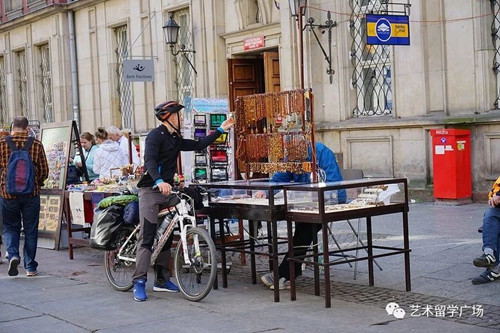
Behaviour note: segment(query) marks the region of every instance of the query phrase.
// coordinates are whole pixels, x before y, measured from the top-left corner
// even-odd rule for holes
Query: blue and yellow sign
[[[383,15],[367,14],[366,17],[367,45],[410,45],[409,20],[409,16]]]

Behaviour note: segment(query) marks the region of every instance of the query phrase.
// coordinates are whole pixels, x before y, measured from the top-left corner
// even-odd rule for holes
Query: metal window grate
[[[26,66],[26,55],[24,50],[17,52],[17,70],[19,82],[19,97],[18,101],[20,105],[21,115],[25,116],[29,118],[30,117],[29,113],[28,102],[28,82]]]
[[[42,100],[43,118],[45,122],[54,122],[53,115],[52,90],[51,74],[50,59],[50,52],[48,44],[46,44],[39,47],[40,57],[40,68],[41,72],[40,81],[41,79],[40,85],[42,89]]]
[[[176,83],[178,95],[178,100],[185,104],[186,98],[192,97],[194,93],[194,84],[195,74],[188,62],[186,56],[190,62],[194,64],[194,53],[189,53],[185,53],[185,56],[180,53],[174,58],[176,69]],[[186,49],[193,50],[192,36],[189,7],[175,12],[174,16],[180,27],[178,42],[178,45],[185,44]]]
[[[353,117],[359,117],[381,115],[391,115],[393,110],[392,103],[393,97],[392,91],[391,68],[391,50],[389,46],[381,45],[366,45],[366,30],[365,15],[368,13],[374,13],[387,12],[388,6],[387,1],[377,0],[350,0],[351,11],[350,24],[350,29],[352,38],[351,51],[351,61],[353,66],[352,85],[356,92],[356,105],[353,111]]]
[[[496,76],[496,90],[497,90],[494,103],[493,103],[496,109],[499,109],[500,93],[500,0],[490,0],[491,8],[493,15],[493,20],[491,30],[491,34],[493,41],[494,48],[495,52],[493,62],[493,70]]]
[[[125,25],[114,29],[114,31],[116,46],[115,52],[116,56],[116,70],[117,90],[119,98],[119,109],[121,116],[121,124],[122,128],[133,129],[132,114],[132,99],[130,82],[126,82],[124,79],[123,70],[123,62],[128,56],[129,47],[127,35],[127,26]]]
[[[5,66],[4,57],[0,57],[0,126],[4,126],[7,125],[8,117],[7,103],[6,88]]]

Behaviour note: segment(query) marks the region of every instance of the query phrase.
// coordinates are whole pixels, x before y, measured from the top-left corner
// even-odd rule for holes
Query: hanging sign
[[[387,15],[366,14],[366,18],[367,44],[372,45],[410,45],[409,20],[409,16]]]
[[[141,82],[154,81],[154,64],[153,60],[137,60],[129,59],[123,61],[123,76],[125,81],[134,82]]]
[[[244,39],[243,43],[244,45],[244,49],[245,51],[255,49],[261,48],[265,46],[265,43],[264,36],[260,36],[262,37],[256,37]]]

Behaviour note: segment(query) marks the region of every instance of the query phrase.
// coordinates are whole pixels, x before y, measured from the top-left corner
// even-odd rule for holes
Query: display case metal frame
[[[274,277],[274,301],[279,302],[278,256],[285,253],[278,253],[278,244],[287,242],[284,240],[279,242],[277,230],[277,221],[285,221],[286,213],[285,201],[278,204],[276,203],[275,192],[281,190],[291,183],[284,183],[270,182],[265,179],[256,179],[252,180],[241,180],[201,184],[199,185],[212,190],[226,190],[267,191],[268,195],[268,205],[256,205],[240,203],[216,202],[209,198],[210,232],[216,243],[217,249],[221,251],[223,288],[227,288],[226,251],[250,254],[251,262],[251,275],[252,285],[257,283],[255,255],[263,255],[269,257],[269,268],[273,271]],[[236,241],[226,242],[224,235],[224,229],[223,222],[224,218],[231,218],[245,220],[249,220],[249,231],[250,235],[249,239]],[[254,237],[255,233],[254,225],[253,221],[258,221],[267,222],[267,235],[265,244],[256,244]],[[218,221],[219,229],[219,235],[217,235],[215,230],[216,220]],[[267,247],[267,252],[258,250],[263,247]]]
[[[287,206],[287,211],[286,215],[288,235],[288,260],[291,261],[290,268],[291,301],[296,301],[295,271],[293,262],[305,263],[306,257],[313,257],[315,288],[315,295],[320,296],[319,267],[324,267],[324,285],[325,307],[331,308],[331,295],[330,266],[355,261],[368,260],[369,285],[374,286],[373,262],[376,258],[400,254],[404,254],[406,291],[411,291],[410,266],[410,257],[408,219],[409,208],[407,182],[407,178],[386,178],[382,179],[368,179],[322,183],[291,185],[284,187],[284,195]],[[366,187],[391,184],[404,184],[401,190],[404,198],[401,202],[378,206],[329,212],[325,212],[325,192],[343,189]],[[330,222],[354,219],[366,217],[366,225],[367,241],[365,246],[358,246],[354,248],[330,251],[328,246],[329,242],[327,228]],[[372,230],[372,217],[396,213],[402,213],[403,237],[403,248],[373,245]],[[318,245],[313,246],[313,254],[294,258],[292,238],[292,222],[318,223],[322,225],[322,253],[318,252]],[[287,199],[289,191],[296,191],[317,192],[319,209],[316,213],[291,211]],[[337,253],[361,249],[366,250],[367,256],[352,258],[340,261],[330,262],[329,257]],[[379,254],[373,253],[374,249],[387,251]],[[318,244],[317,239],[318,234],[314,233],[314,244]],[[323,256],[323,262],[318,261],[318,256]]]

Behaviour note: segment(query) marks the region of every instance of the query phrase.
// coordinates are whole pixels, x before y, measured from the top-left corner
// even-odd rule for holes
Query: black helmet
[[[154,108],[157,119],[163,122],[164,121],[169,118],[171,114],[179,112],[184,106],[180,104],[176,101],[169,101],[161,103]]]

